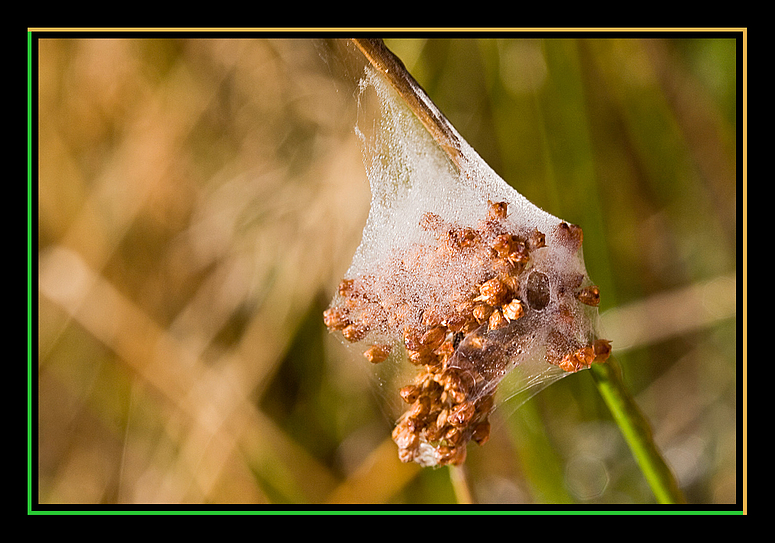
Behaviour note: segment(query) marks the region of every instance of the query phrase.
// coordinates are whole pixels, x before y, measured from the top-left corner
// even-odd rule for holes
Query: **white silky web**
[[[372,195],[370,214],[363,233],[363,240],[356,253],[350,271],[357,274],[367,270],[396,247],[401,249],[428,236],[418,225],[424,213],[434,212],[451,222],[474,225],[480,220],[488,201],[508,201],[510,218],[522,224],[536,227],[544,233],[551,231],[561,221],[530,202],[499,177],[459,135],[460,152],[466,161],[466,171],[459,172],[448,156],[385,79],[370,66],[360,84],[362,96],[370,90],[374,91],[379,102],[379,117],[370,121],[361,121],[356,129],[363,142],[363,153]],[[428,101],[427,106],[436,109],[435,105]],[[370,115],[361,108],[363,117]]]
[[[470,419],[460,415],[457,424],[440,427],[466,403],[475,404],[478,411],[488,397],[498,392],[497,404],[507,400],[513,410],[541,389],[576,370],[585,368],[595,357],[597,310],[593,304],[579,303],[579,292],[591,286],[582,259],[580,230],[538,208],[501,179],[449,125],[457,147],[452,155],[438,143],[381,73],[368,66],[360,83],[358,134],[362,141],[364,160],[372,195],[370,211],[361,242],[326,318],[331,330],[343,330],[347,342],[362,353],[373,347],[384,354],[377,358],[387,394],[399,399],[398,388],[412,381],[407,372],[420,374],[414,386],[418,395],[431,384],[444,391],[435,394],[436,411],[421,424],[417,422],[417,401],[402,419],[405,429],[393,435],[406,460],[428,465],[446,464],[442,451],[478,438],[476,428],[465,428],[465,438],[458,437]],[[509,277],[509,295],[497,303],[484,296],[484,284],[503,275],[503,261],[513,269],[514,259],[495,261],[493,247],[506,232],[528,255]],[[459,329],[450,315],[479,304],[482,313]],[[442,366],[467,382],[462,395],[442,377]],[[427,336],[435,349],[433,359],[419,356]],[[421,89],[416,89],[432,113],[447,122]],[[506,214],[493,218],[494,203],[502,204]],[[508,313],[506,303],[513,299],[519,314]],[[407,362],[407,352],[418,356],[413,363]],[[465,452],[454,457],[450,463],[460,463]],[[411,340],[409,330],[417,331],[417,341]],[[492,410],[488,403],[481,420]],[[490,317],[501,317],[496,327]],[[335,311],[341,322],[333,324]]]

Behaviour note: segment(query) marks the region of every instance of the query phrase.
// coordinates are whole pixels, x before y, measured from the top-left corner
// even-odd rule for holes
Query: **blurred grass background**
[[[340,44],[308,38],[292,39],[46,39],[39,41],[38,319],[38,493],[44,504],[229,503],[329,503],[446,504],[456,500],[449,472],[400,464],[390,437],[391,426],[367,372],[324,327],[321,316],[353,254],[368,211],[369,191],[354,133],[356,78],[361,60]],[[743,371],[736,345],[737,183],[738,46],[734,39],[477,39],[387,39],[388,44],[462,134],[498,173],[541,208],[583,227],[589,275],[601,286],[603,323],[632,393],[652,424],[655,436],[691,504],[732,504],[738,501],[738,379]],[[495,426],[490,443],[469,447],[466,471],[474,499],[481,503],[649,504],[655,501],[587,372],[555,383]]]

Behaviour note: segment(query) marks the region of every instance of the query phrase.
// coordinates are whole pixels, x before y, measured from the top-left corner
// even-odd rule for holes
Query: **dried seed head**
[[[330,330],[340,331],[349,342],[363,341],[371,330],[404,332],[395,339],[404,342],[409,361],[419,369],[414,382],[400,389],[400,397],[408,404],[393,433],[401,461],[430,465],[463,463],[468,441],[484,444],[491,434],[488,417],[494,406],[494,377],[508,371],[497,349],[501,334],[490,334],[521,318],[529,332],[532,326],[524,319],[528,311],[543,311],[552,324],[547,332],[546,360],[571,373],[608,358],[611,344],[603,339],[582,347],[565,332],[573,328],[578,312],[573,296],[581,303],[597,307],[600,295],[596,287],[584,287],[586,274],[576,270],[555,270],[544,267],[541,254],[530,254],[546,245],[546,236],[537,229],[512,231],[507,219],[508,203],[488,201],[487,216],[475,228],[448,222],[435,213],[425,213],[418,225],[436,239],[434,243],[413,245],[392,255],[384,270],[343,280],[339,286],[338,306],[324,311],[324,321]],[[563,222],[552,235],[565,249],[581,247],[581,228]],[[369,339],[372,345],[362,354],[374,364],[387,360],[391,349],[381,340]],[[456,269],[460,269],[465,281],[448,277]],[[522,334],[522,326],[514,325],[514,334]],[[529,262],[535,261],[535,270],[527,269]],[[432,295],[420,291],[427,288]]]

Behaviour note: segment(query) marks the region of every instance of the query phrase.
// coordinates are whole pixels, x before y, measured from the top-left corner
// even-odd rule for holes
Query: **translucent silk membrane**
[[[582,256],[582,230],[539,209],[503,181],[457,133],[418,87],[414,90],[432,116],[443,124],[451,137],[440,144],[380,71],[368,66],[361,80],[358,134],[362,138],[363,154],[372,194],[371,207],[360,245],[324,317],[327,326],[358,352],[358,359],[379,366],[388,395],[393,395],[403,407],[392,434],[401,460],[428,466],[463,463],[469,440],[482,444],[489,438],[491,412],[508,397],[519,403],[564,376],[605,360],[610,352],[609,342],[597,337],[598,290],[588,278]],[[378,115],[370,118],[363,107],[369,98],[377,99]]]

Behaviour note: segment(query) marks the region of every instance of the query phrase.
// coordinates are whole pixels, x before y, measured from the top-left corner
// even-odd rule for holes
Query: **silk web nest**
[[[521,402],[564,376],[605,360],[611,351],[609,342],[598,337],[597,322],[598,288],[591,283],[582,258],[582,230],[539,209],[501,179],[455,131],[459,160],[452,160],[381,74],[369,66],[360,82],[359,115],[363,116],[366,93],[378,100],[378,115],[370,120],[360,119],[357,128],[373,198],[360,245],[324,317],[327,327],[358,352],[360,359],[382,367],[383,383],[401,406],[392,435],[401,461],[433,466],[464,463],[468,442],[484,444],[490,436],[490,415],[503,396]],[[426,98],[436,115],[442,116]]]

